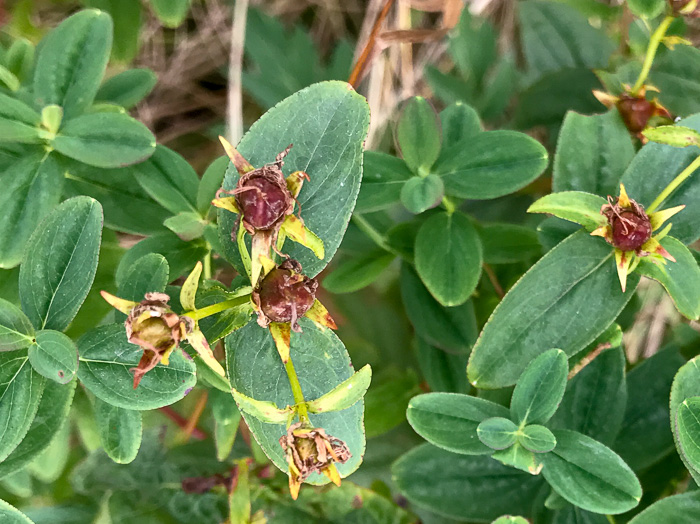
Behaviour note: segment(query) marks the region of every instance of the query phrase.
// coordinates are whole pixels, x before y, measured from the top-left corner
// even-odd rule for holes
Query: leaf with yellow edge
[[[115,296],[105,291],[101,291],[100,293],[104,300],[108,302],[114,308],[123,313],[128,315],[129,313],[138,303],[133,301],[123,299]]]
[[[693,145],[700,147],[700,133],[693,129],[687,127],[675,125],[665,125],[647,129],[641,132],[648,140],[678,148],[682,148]]]
[[[317,399],[307,403],[308,409],[311,413],[318,413],[343,410],[353,405],[363,397],[370,385],[372,373],[371,368],[368,364],[331,390]]]
[[[293,408],[289,406],[284,409],[279,409],[273,402],[256,400],[243,394],[232,388],[232,392],[234,399],[241,410],[262,421],[271,424],[286,424],[289,418],[289,414],[293,412]]]
[[[199,283],[199,279],[201,275],[203,266],[201,261],[198,261],[193,269],[186,279],[181,289],[180,296],[180,301],[181,305],[185,311],[192,311],[196,309],[195,298]]]
[[[187,340],[189,343],[195,350],[206,364],[214,371],[221,376],[225,376],[225,372],[220,363],[216,360],[208,343],[202,332],[196,327],[192,332],[187,335]]]
[[[274,322],[269,325],[269,329],[276,346],[278,352],[283,363],[287,363],[289,359],[290,355],[291,323],[282,323]]]
[[[302,221],[294,215],[288,215],[285,219],[282,225],[282,230],[289,238],[311,250],[318,259],[323,259],[325,255],[324,245],[322,240],[314,233],[306,227]]]

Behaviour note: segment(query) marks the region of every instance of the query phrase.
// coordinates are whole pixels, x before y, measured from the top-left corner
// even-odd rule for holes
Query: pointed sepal
[[[660,227],[669,219],[676,214],[684,209],[686,205],[682,205],[658,211],[648,214],[652,228],[652,231],[656,231]]]
[[[223,136],[219,136],[219,139],[227,155],[233,163],[239,174],[242,175],[254,170],[254,167],[231,145]]]
[[[370,365],[365,365],[363,368],[355,373],[349,378],[342,382],[330,391],[317,399],[307,403],[309,412],[316,413],[339,411],[349,408],[362,398],[365,394],[370,384],[372,374]]]
[[[329,328],[334,330],[338,327],[328,311],[317,298],[310,309],[306,312],[305,317],[311,320],[319,326]]]
[[[295,408],[289,407],[280,410],[273,402],[256,400],[243,394],[232,388],[232,392],[234,399],[241,410],[258,419],[264,422],[272,424],[285,424],[288,418],[289,412]]]
[[[263,272],[263,266],[262,257],[269,258],[273,237],[272,232],[268,231],[257,231],[255,235],[252,236],[252,243],[250,260],[251,278],[251,282],[255,288]]]
[[[642,252],[647,253],[653,257],[662,258],[676,263],[676,260],[660,243],[657,237],[651,237],[642,247]]]
[[[203,333],[196,327],[192,332],[187,335],[187,340],[206,364],[210,368],[220,376],[225,376],[225,372],[222,366],[216,359]]]
[[[301,220],[294,215],[288,215],[283,222],[281,230],[290,238],[296,242],[308,248],[314,253],[316,257],[322,260],[325,255],[325,251],[323,241],[317,235],[307,228]]]
[[[631,201],[629,197],[623,184],[620,184],[620,191],[618,199],[617,205],[624,208],[629,208],[632,206]]]
[[[336,486],[341,487],[341,478],[339,473],[334,463],[330,463],[326,468],[322,469],[322,473],[330,479]]]
[[[198,288],[199,282],[203,267],[201,261],[198,261],[193,269],[186,279],[180,291],[180,301],[182,308],[186,311],[192,311],[196,310],[195,299]]]
[[[289,175],[286,179],[286,184],[288,189],[295,200],[298,196],[302,187],[304,180],[309,180],[309,175],[302,171],[295,171]]]
[[[617,102],[620,98],[600,90],[593,90],[593,94],[597,100],[607,108],[612,108]]]
[[[290,323],[283,323],[273,322],[269,324],[269,329],[275,343],[278,352],[283,363],[285,364],[289,361],[290,353],[291,325]]]
[[[236,202],[235,197],[230,196],[228,197],[219,197],[212,200],[211,203],[215,207],[229,211],[236,214],[240,214],[240,211]]]
[[[627,277],[629,270],[630,264],[634,255],[634,252],[626,252],[619,249],[615,249],[614,251],[617,271],[622,291],[625,292],[626,288]]]
[[[110,304],[114,308],[123,313],[128,315],[133,308],[139,303],[137,302],[131,301],[120,298],[113,295],[105,291],[101,291],[100,293],[104,300]]]

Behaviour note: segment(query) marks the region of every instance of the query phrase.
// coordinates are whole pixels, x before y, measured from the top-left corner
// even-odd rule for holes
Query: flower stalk
[[[665,36],[670,25],[675,18],[672,16],[666,16],[651,36],[641,71],[631,91],[633,95],[637,95],[642,89],[650,71],[658,49],[659,45]]]
[[[646,212],[650,213],[654,212],[674,191],[700,167],[700,156],[699,156],[677,176],[668,185],[656,198],[648,208]]]

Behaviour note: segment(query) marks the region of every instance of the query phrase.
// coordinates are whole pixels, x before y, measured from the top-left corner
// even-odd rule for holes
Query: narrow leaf
[[[601,207],[607,203],[605,199],[593,194],[576,191],[564,191],[566,192],[552,193],[539,199],[528,208],[528,212],[533,213],[546,213],[584,226],[589,232],[607,223],[606,217],[601,214]]]
[[[243,394],[232,388],[232,393],[239,409],[263,422],[270,424],[282,424],[287,422],[290,418],[292,411],[288,405],[285,409],[278,408],[273,402],[256,400]]]
[[[364,396],[370,384],[372,373],[371,367],[367,364],[361,369],[327,393],[312,401],[308,402],[308,409],[313,413],[344,410],[353,405]]]

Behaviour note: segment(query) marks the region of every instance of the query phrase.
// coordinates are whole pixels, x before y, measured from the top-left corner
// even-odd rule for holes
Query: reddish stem
[[[180,428],[184,430],[187,426],[188,420],[173,409],[169,405],[164,407],[160,408],[160,411],[168,418]],[[209,436],[203,431],[196,427],[194,427],[191,433],[192,437],[198,440],[204,440]]]

